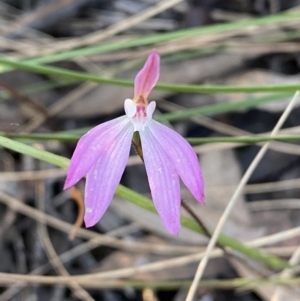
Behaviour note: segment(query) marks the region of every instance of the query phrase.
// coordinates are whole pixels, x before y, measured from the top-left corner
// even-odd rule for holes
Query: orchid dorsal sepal
[[[141,95],[144,99],[147,99],[150,93],[156,84],[159,78],[160,70],[160,57],[156,50],[153,50],[148,57],[148,58],[142,69],[139,71],[135,78],[134,83],[134,99],[138,99]]]

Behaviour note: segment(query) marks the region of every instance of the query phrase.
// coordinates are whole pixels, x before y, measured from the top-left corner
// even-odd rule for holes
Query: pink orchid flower
[[[203,189],[203,181],[198,159],[193,149],[187,141],[173,130],[151,118],[157,104],[153,101],[148,104],[147,97],[159,79],[160,57],[154,49],[149,56],[144,66],[136,76],[134,84],[134,98],[125,100],[124,106],[126,115],[101,124],[92,129],[80,139],[75,150],[70,163],[64,189],[71,187],[86,175],[85,202],[85,225],[90,227],[97,223],[107,209],[112,199],[117,186],[120,181],[128,160],[133,133],[138,130],[141,140],[144,162],[154,204],[161,218],[164,225],[171,234],[178,235],[180,228],[180,178],[196,199],[200,202],[204,202]]]

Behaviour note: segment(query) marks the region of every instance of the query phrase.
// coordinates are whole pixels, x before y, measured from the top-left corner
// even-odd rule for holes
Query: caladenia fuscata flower
[[[70,163],[64,189],[71,187],[86,175],[85,202],[85,214],[84,219],[86,227],[90,227],[97,223],[105,212],[109,205],[126,166],[134,133],[138,132],[141,145],[140,149],[144,161],[152,197],[155,206],[161,218],[164,225],[171,234],[178,235],[180,228],[180,207],[181,201],[179,176],[198,202],[204,202],[203,187],[203,181],[198,159],[193,149],[187,141],[176,132],[151,118],[157,104],[153,101],[148,103],[147,97],[159,79],[160,57],[154,49],[149,56],[145,64],[136,76],[134,84],[134,99],[125,99],[124,106],[126,115],[101,124],[93,128],[79,140]]]

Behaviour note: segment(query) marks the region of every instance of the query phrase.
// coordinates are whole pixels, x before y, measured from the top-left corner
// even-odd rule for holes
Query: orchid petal
[[[175,169],[173,168],[172,163],[155,137],[147,127],[145,130],[140,132],[140,136],[142,145],[144,161],[154,204],[161,218],[164,225],[171,234],[178,235],[180,228],[180,205],[181,201],[180,196],[180,187],[179,178]]]
[[[85,216],[84,218],[86,227],[90,227],[97,223],[99,219],[103,216],[112,199],[117,186],[121,178],[128,160],[132,137],[133,135],[133,128],[132,124],[129,124],[124,127],[122,131],[112,142],[106,150],[105,154],[97,160],[96,164],[88,171],[86,180],[85,197]]]
[[[123,129],[126,124],[130,123],[130,120],[125,116],[120,117],[99,125],[93,128],[80,139],[73,154],[68,170],[67,178],[65,182],[64,189],[66,189],[72,186],[78,182],[90,169],[96,161],[106,150],[110,145],[115,138]]]
[[[142,96],[146,99],[158,80],[160,71],[159,72],[160,66],[160,57],[158,53],[154,50],[153,50],[148,57],[147,61],[143,67],[136,76],[135,78],[134,85],[134,97],[137,98],[140,96]]]
[[[157,102],[154,101],[150,102],[146,109],[146,114],[148,118],[148,120],[151,120],[156,107],[156,103]]]
[[[200,202],[204,203],[204,184],[199,162],[198,158],[190,144],[181,136],[176,132],[164,125],[156,121],[152,120],[148,124],[149,129],[159,142],[161,146],[167,154],[169,158],[174,166],[178,174],[187,188],[188,188],[196,199]]]
[[[134,117],[137,111],[137,108],[134,102],[130,99],[126,99],[124,103],[124,109],[127,116],[127,117],[131,118]]]

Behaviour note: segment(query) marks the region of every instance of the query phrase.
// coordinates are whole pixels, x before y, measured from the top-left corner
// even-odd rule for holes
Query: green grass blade
[[[219,93],[256,92],[294,92],[300,89],[300,84],[276,85],[245,86],[228,86],[206,85],[193,85],[171,84],[166,83],[164,84],[156,84],[155,89],[175,92],[198,93]],[[23,63],[11,60],[2,56],[0,59],[0,64],[12,67],[18,69],[30,71],[46,75],[59,76],[77,80],[88,81],[98,83],[130,87],[134,86],[132,81],[118,79],[102,78],[96,75],[87,73],[68,70],[60,68]]]
[[[20,142],[18,142],[2,136],[0,136],[0,146],[10,149],[18,153],[19,153],[30,156],[35,158],[52,164],[58,166],[65,168],[68,167],[69,161],[69,159],[63,157],[49,152],[38,149]]]
[[[154,116],[155,119],[159,121],[173,121],[185,119],[198,115],[213,115],[222,113],[226,113],[248,108],[251,108],[256,106],[262,104],[274,101],[280,101],[289,98],[294,94],[288,93],[277,93],[279,94],[274,94],[266,96],[246,99],[246,100],[235,102],[229,102],[210,105],[181,110],[175,111],[177,112],[167,113],[163,114]]]
[[[201,144],[224,143],[233,143],[254,144],[263,142],[274,141],[286,142],[299,141],[300,139],[300,134],[286,135],[278,135],[274,136],[262,135],[258,134],[251,136],[227,137],[195,137],[191,138],[187,137],[186,139],[190,144],[195,145]],[[33,142],[34,141],[54,140],[64,142],[77,142],[82,135],[87,132],[91,128],[86,128],[79,131],[70,133],[66,132],[42,133],[10,133],[0,132],[0,135],[7,138]]]
[[[300,139],[300,135],[281,135],[273,136],[257,135],[255,136],[251,136],[229,137],[224,137],[194,138],[186,138],[189,143],[194,144],[198,144],[219,143],[242,143],[251,144],[263,142],[274,141],[288,142],[289,141],[299,141]]]
[[[124,41],[111,43],[102,43],[99,45],[81,48],[50,55],[39,57],[32,59],[26,61],[37,64],[42,64],[66,60],[81,56],[86,56],[96,54],[105,53],[118,50],[122,50],[133,47],[150,45],[161,42],[164,42],[176,39],[183,38],[220,33],[248,27],[268,25],[271,24],[277,24],[293,20],[299,20],[300,14],[298,13],[280,13],[282,14],[260,17],[246,20],[242,20],[226,23],[212,25],[208,26],[189,29],[178,30],[173,32],[164,33],[133,39],[128,41]]]

